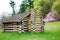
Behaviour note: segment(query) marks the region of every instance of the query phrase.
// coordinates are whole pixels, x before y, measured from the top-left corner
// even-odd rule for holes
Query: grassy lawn
[[[60,21],[56,22],[50,22],[45,24],[45,28],[44,33],[32,33],[26,32],[28,33],[23,33],[11,32],[4,32],[4,34],[1,30],[0,33],[0,40],[60,40]]]

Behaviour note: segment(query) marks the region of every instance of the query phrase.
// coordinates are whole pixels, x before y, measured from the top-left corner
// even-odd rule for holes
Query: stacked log
[[[13,25],[15,26],[11,25],[9,26],[4,26],[4,28],[3,28],[5,32],[14,32],[12,31],[17,32],[18,31],[19,25]]]
[[[18,31],[20,34],[22,31],[22,26],[19,26]]]
[[[28,21],[27,20],[23,20],[23,24],[22,22],[24,32],[27,32],[28,30]]]

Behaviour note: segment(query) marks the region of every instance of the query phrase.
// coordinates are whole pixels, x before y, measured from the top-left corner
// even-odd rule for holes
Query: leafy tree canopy
[[[34,8],[36,9],[40,9],[41,12],[44,17],[46,13],[47,14],[50,10],[53,4],[53,2],[56,0],[35,0],[34,3]]]
[[[35,1],[31,0],[24,0],[20,6],[19,14],[20,13],[24,13],[28,7],[29,9],[33,8],[33,2]]]
[[[54,9],[58,12],[56,13],[60,13],[60,0],[56,0],[56,3],[55,1],[51,9]]]

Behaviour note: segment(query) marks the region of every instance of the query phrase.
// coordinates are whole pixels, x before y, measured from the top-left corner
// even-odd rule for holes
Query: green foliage
[[[14,6],[15,6],[15,2],[11,0],[9,1],[11,1],[10,4],[11,8],[12,6],[13,14],[12,15],[16,14],[15,13]]]
[[[35,0],[34,3],[34,8],[36,9],[40,9],[41,12],[44,17],[50,10],[53,4],[53,2],[56,0]]]
[[[21,4],[19,13],[21,13],[25,12],[26,6],[24,3],[22,4]]]
[[[34,6],[34,8],[37,9],[39,9],[40,5],[39,7],[39,4],[41,0],[34,0],[34,4],[33,2]]]
[[[45,16],[45,14],[47,14],[50,10],[52,6],[54,1],[50,0],[41,0],[40,3],[40,7],[41,9],[40,10],[43,16]]]
[[[58,12],[56,13],[60,13],[60,0],[56,0],[56,1],[53,5],[51,9],[54,9]]]
[[[27,4],[30,9],[34,7],[33,4],[34,0],[28,0],[28,3],[30,4]]]
[[[29,9],[33,8],[33,2],[35,1],[31,0],[24,0],[20,6],[19,14],[20,13],[24,13],[28,7]]]

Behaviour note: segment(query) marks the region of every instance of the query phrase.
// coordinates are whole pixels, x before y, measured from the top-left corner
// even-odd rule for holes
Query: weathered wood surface
[[[34,9],[32,9],[31,12],[31,19],[30,17],[31,21],[31,31],[34,32],[43,32],[41,31],[45,28],[41,25],[43,25],[43,19],[42,15],[41,15],[39,10],[36,10],[36,13]]]

